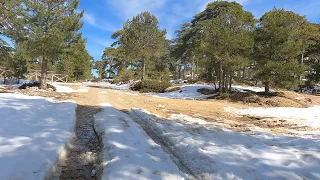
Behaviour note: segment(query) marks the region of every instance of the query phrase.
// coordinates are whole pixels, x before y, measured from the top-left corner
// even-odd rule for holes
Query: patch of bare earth
[[[89,91],[84,93],[71,93],[71,99],[77,102],[78,106],[76,110],[76,120],[75,131],[74,135],[71,139],[68,147],[65,162],[62,166],[62,173],[60,179],[64,180],[75,179],[91,180],[100,179],[102,174],[103,148],[102,137],[99,136],[94,127],[94,115],[101,111],[102,109],[99,105],[100,103],[105,102],[105,95],[99,94],[100,89],[89,89]]]
[[[102,140],[96,132],[94,128],[94,115],[101,111],[102,109],[99,105],[100,103],[105,102],[105,95],[99,94],[100,89],[89,89],[89,91],[84,93],[61,93],[50,91],[48,91],[27,89],[25,90],[15,90],[15,93],[19,93],[31,96],[36,96],[49,97],[59,101],[66,100],[72,100],[77,103],[75,127],[73,134],[66,146],[66,155],[61,156],[55,167],[53,174],[49,179],[72,180],[72,179],[83,180],[90,180],[101,179],[103,155],[103,145]],[[73,87],[77,89],[78,85]]]
[[[70,93],[60,93],[53,91],[36,90],[28,89],[18,89],[14,91],[14,92],[30,96],[36,96],[49,97],[54,99],[58,101],[69,100],[72,98],[72,94]]]
[[[76,112],[76,119],[75,132],[70,141],[67,148],[67,155],[65,161],[61,166],[61,172],[60,179],[63,180],[77,179],[90,180],[100,179],[101,174],[102,152],[103,147],[102,143],[101,138],[95,131],[94,126],[94,114],[98,113],[101,109],[98,107],[82,105],[78,105]]]

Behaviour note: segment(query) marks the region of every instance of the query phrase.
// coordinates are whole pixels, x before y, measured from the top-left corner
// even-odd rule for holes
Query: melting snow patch
[[[66,86],[62,86],[60,85],[61,83],[56,83],[52,83],[52,87],[53,85],[56,89],[56,92],[64,92],[68,93],[75,92],[88,92],[88,89],[84,87],[78,88],[80,89],[75,90],[72,88]],[[64,84],[66,83],[62,83],[63,84]]]
[[[246,91],[260,92],[264,92],[265,90],[264,88],[251,86],[245,86],[236,85],[232,86],[232,89],[235,91],[245,92]]]
[[[138,96],[138,94],[131,93],[127,92],[129,93],[124,93],[128,95]]]
[[[301,126],[320,127],[320,106],[312,106],[314,107],[304,108],[280,107],[270,108],[260,108],[238,109],[229,107],[225,108],[225,110],[239,115],[248,115],[266,117],[275,117],[282,118],[290,122],[297,124]]]
[[[133,109],[133,111],[140,119],[142,125],[149,128],[155,133],[162,138],[172,150],[182,163],[189,168],[198,179],[217,179],[221,180],[250,179],[302,179],[320,179],[320,138],[311,139],[285,136],[281,136],[259,132],[256,132],[249,135],[231,131],[211,124],[202,125],[192,122],[198,122],[199,120],[194,120],[190,117],[185,116],[175,117],[176,121],[158,118],[141,109]]]
[[[104,107],[104,111],[95,116],[96,124],[96,129],[103,135],[104,153],[104,167],[102,179],[111,179],[115,180],[130,179],[139,179],[143,180],[152,179],[182,180],[186,177],[171,160],[169,156],[163,151],[161,147],[152,140],[148,136],[142,129],[142,128],[133,121],[131,119],[128,115],[121,112],[116,109],[109,104],[102,104]]]
[[[169,92],[155,94],[151,94],[151,96],[158,97],[166,98],[183,99],[205,99],[209,97],[214,96],[214,94],[212,95],[204,95],[198,92],[198,89],[206,88],[207,89],[214,89],[214,86],[210,85],[188,85],[180,87],[180,90]]]
[[[205,88],[206,89],[215,89],[215,86],[213,85],[199,84],[192,84],[194,85],[189,85],[183,86],[178,90],[170,92],[160,93],[155,94],[151,94],[151,96],[164,98],[183,99],[192,99],[196,100],[199,99],[207,99],[207,98],[215,96],[217,94],[206,95],[199,93],[198,90],[201,89]],[[263,92],[264,90],[265,89],[260,87],[246,86],[232,86],[232,90],[235,91],[244,92],[248,91],[259,92]],[[216,88],[220,87],[217,84]]]
[[[36,180],[43,180],[55,162],[59,154],[63,151],[65,143],[70,137],[72,128],[74,127],[75,113],[76,104],[69,102],[57,103],[50,99],[45,99],[41,97],[30,96],[26,96],[18,94],[0,94],[0,120],[1,124],[0,129],[0,179],[13,179]]]

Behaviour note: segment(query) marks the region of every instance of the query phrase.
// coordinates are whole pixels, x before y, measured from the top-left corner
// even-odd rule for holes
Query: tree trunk
[[[180,65],[176,64],[175,77],[175,79],[178,79],[179,77],[179,66]]]
[[[222,70],[221,63],[219,63],[219,73],[218,74],[219,78],[218,76],[219,80],[219,92],[222,92]]]
[[[187,67],[187,66],[188,65],[184,64],[183,77],[184,81],[186,79]]]
[[[145,62],[143,59],[142,66],[141,72],[142,70],[141,74],[142,72],[141,78],[142,82],[145,78],[145,69],[146,67]]]
[[[197,61],[196,70],[196,74],[199,74],[198,70],[199,72],[199,61],[197,59],[196,63]]]
[[[212,72],[212,77],[215,89],[216,91],[217,89],[217,84],[216,83],[217,79],[215,73],[216,75],[216,71],[214,67],[212,70],[214,73],[214,75]]]
[[[269,93],[270,91],[270,87],[269,80],[266,80],[265,83],[265,93]]]
[[[181,77],[182,65],[180,63],[179,68],[179,79],[181,79]]]
[[[225,92],[225,73],[226,73],[222,67],[221,74],[221,78],[222,82],[221,83],[220,92]]]
[[[194,58],[192,59],[192,63],[191,76],[192,81],[194,78],[194,71],[195,67]]]
[[[224,83],[225,81],[224,88],[224,92],[228,92],[228,81],[229,83],[228,78],[228,74],[229,76],[228,71],[224,70],[225,72],[225,78]]]
[[[301,56],[301,62],[300,63],[302,67],[304,63],[304,51]],[[301,74],[300,73],[299,80],[301,81],[303,78]],[[299,85],[301,85],[301,82],[299,82]]]
[[[47,60],[46,62],[45,58],[43,58],[41,64],[41,72],[40,85],[40,89],[47,89],[47,85],[46,81],[47,77]]]
[[[243,69],[242,80],[245,80],[245,75],[246,67],[244,65]]]
[[[232,72],[230,72],[229,77],[229,92],[231,92],[232,84]]]

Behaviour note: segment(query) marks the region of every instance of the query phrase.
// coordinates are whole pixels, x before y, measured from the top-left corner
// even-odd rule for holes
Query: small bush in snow
[[[30,83],[26,83],[20,86],[19,89],[26,89],[32,87],[40,87],[40,82],[34,82]],[[47,84],[47,87],[53,89],[55,92],[56,90],[57,89],[53,86],[49,84]]]
[[[142,93],[151,92],[161,93],[165,92],[166,89],[171,86],[171,83],[163,81],[162,82],[155,80],[143,80],[145,81],[140,81],[136,83],[134,83],[131,87],[132,90],[137,91],[144,92]]]

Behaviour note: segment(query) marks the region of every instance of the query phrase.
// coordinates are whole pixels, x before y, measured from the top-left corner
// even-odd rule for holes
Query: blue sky
[[[110,37],[113,32],[122,28],[124,22],[143,11],[148,11],[154,14],[158,19],[160,24],[160,28],[167,30],[167,38],[173,38],[175,30],[179,29],[180,24],[190,21],[194,15],[205,9],[207,3],[212,2],[212,0],[81,0],[79,9],[86,11],[83,18],[84,26],[82,29],[83,35],[87,40],[87,49],[90,54],[96,60],[100,59],[103,51],[106,47],[111,45],[113,41]],[[244,9],[252,12],[257,19],[266,12],[275,7],[293,11],[301,15],[305,15],[309,21],[316,23],[320,23],[320,0],[235,0],[239,3],[243,5]],[[5,39],[9,41],[6,37]]]
[[[143,11],[148,11],[154,14],[158,19],[160,24],[160,28],[167,30],[167,37],[170,38],[174,37],[174,31],[179,28],[181,23],[189,22],[194,15],[204,10],[207,3],[213,1],[207,0],[81,0],[80,5],[80,9],[86,11],[83,18],[84,24],[82,31],[85,38],[87,38],[87,49],[91,55],[95,60],[99,60],[103,51],[106,47],[111,45],[113,41],[110,36],[113,32],[121,28],[124,22]],[[235,0],[243,5],[244,9],[252,12],[256,18],[259,18],[261,15],[275,7],[280,8],[284,8],[306,16],[311,22],[320,23],[320,0]]]

